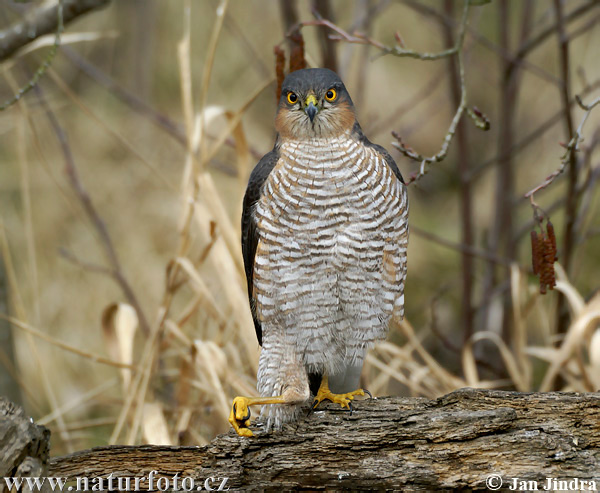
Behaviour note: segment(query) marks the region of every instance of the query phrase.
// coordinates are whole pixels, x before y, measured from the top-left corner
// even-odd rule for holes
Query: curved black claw
[[[249,406],[248,408],[248,414],[241,420],[238,421],[242,421],[240,422],[245,423],[251,416],[251,411]],[[233,415],[236,416],[236,405],[234,402],[233,407]]]
[[[352,402],[353,401],[348,402],[349,414],[351,417],[353,412],[353,407]]]
[[[366,389],[363,389],[364,393],[368,395],[370,399],[373,399],[373,397],[371,393],[371,392]]]

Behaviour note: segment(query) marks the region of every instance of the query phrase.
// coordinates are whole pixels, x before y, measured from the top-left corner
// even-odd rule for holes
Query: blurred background
[[[466,11],[463,1],[413,0],[230,0],[162,2],[157,0],[65,0],[62,45],[37,85],[0,113],[0,391],[52,430],[53,455],[110,443],[204,444],[228,429],[229,406],[234,395],[254,395],[259,348],[249,312],[239,244],[241,203],[250,169],[273,146],[277,80],[274,47],[298,62],[303,44],[307,66],[326,66],[340,73],[354,101],[365,135],[389,149],[409,185],[411,231],[405,321],[391,327],[389,338],[369,353],[362,382],[374,395],[419,395],[433,398],[465,385],[518,391],[600,389],[600,283],[600,222],[597,181],[600,174],[600,107],[584,109],[600,97],[600,4],[593,0],[546,1],[514,0],[475,1]],[[9,101],[49,58],[57,27],[56,2],[0,0],[0,101]],[[452,136],[446,157],[424,166],[404,154],[437,155]],[[532,270],[531,231],[547,249],[536,253],[538,277]],[[439,53],[456,45],[458,52],[431,61],[424,54]],[[457,127],[451,126],[463,95],[466,105]],[[558,259],[555,264],[549,223],[554,227]],[[420,56],[404,57],[401,50],[414,50]]]

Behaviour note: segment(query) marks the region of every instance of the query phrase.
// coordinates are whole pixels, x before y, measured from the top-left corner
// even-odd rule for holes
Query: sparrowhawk
[[[358,381],[367,349],[386,336],[390,318],[403,318],[408,232],[408,202],[406,188],[399,169],[388,152],[365,137],[357,120],[353,103],[341,79],[329,69],[306,69],[293,72],[284,79],[275,122],[277,137],[273,150],[262,158],[251,174],[243,203],[242,224],[242,247],[251,309],[261,350],[257,381],[260,398],[235,397],[229,420],[239,435],[251,436],[249,406],[261,404],[267,430],[295,419],[303,405],[316,393],[315,406],[325,398],[348,408],[355,395],[364,395]]]

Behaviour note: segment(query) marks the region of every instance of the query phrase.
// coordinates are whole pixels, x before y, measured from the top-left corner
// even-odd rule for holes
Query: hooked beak
[[[305,112],[308,116],[310,118],[311,124],[313,121],[315,116],[318,112],[318,103],[317,98],[313,95],[311,94],[306,98],[305,103]]]

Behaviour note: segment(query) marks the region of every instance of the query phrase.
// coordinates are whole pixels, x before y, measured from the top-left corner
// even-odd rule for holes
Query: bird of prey
[[[249,406],[261,405],[267,429],[279,429],[285,423],[295,420],[303,407],[315,393],[314,406],[326,399],[348,408],[356,395],[364,395],[359,380],[367,348],[386,337],[390,320],[403,318],[408,234],[408,201],[406,187],[397,165],[384,148],[369,141],[357,121],[353,102],[341,79],[332,70],[313,68],[292,72],[284,79],[275,122],[277,137],[273,150],[261,159],[251,174],[243,203],[242,224],[242,246],[250,305],[261,350],[256,386],[261,397],[235,397],[229,419],[238,435],[251,436]]]

